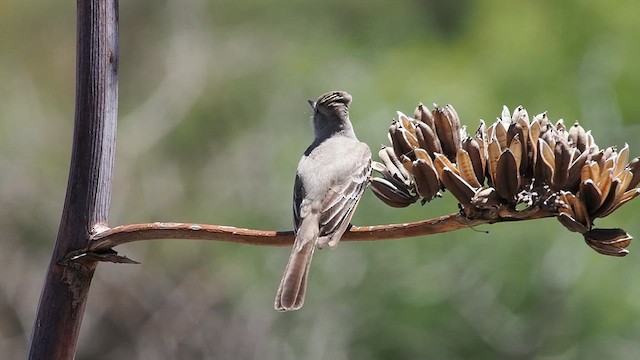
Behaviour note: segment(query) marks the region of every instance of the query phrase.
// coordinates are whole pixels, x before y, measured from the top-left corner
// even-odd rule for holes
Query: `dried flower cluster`
[[[467,218],[497,220],[511,218],[523,219],[540,217],[541,212],[548,216],[555,216],[569,230],[583,234],[587,244],[599,253],[616,256],[625,256],[632,237],[621,229],[593,229],[593,219],[607,216],[640,193],[636,187],[640,182],[640,157],[629,162],[629,148],[627,144],[618,152],[613,146],[600,150],[590,131],[586,131],[577,123],[567,129],[562,120],[552,124],[545,113],[539,114],[530,121],[527,111],[520,106],[511,114],[505,105],[500,118],[489,127],[482,121],[474,135],[469,136],[453,106],[434,107],[433,111],[419,103],[412,118],[400,112],[388,130],[392,147],[384,147],[379,151],[380,162],[374,162],[373,167],[383,177],[373,177],[371,183],[373,192],[388,205],[395,207],[406,207],[421,198],[423,204],[447,190],[455,196]]]

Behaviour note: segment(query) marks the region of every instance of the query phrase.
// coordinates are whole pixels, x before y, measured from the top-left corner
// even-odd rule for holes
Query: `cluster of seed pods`
[[[521,213],[523,218],[535,208],[556,214],[559,221],[570,230],[583,234],[587,244],[599,253],[616,256],[625,256],[632,237],[621,229],[593,229],[593,219],[605,217],[640,194],[640,157],[630,161],[628,144],[618,151],[613,147],[599,148],[590,131],[586,131],[577,123],[567,129],[562,119],[552,124],[544,112],[530,120],[527,111],[519,105],[512,114],[505,105],[500,117],[489,127],[482,120],[475,134],[468,135],[453,106],[437,107],[431,110],[419,103],[412,118],[400,112],[388,130],[392,147],[384,147],[379,151],[380,162],[374,162],[373,168],[382,177],[372,177],[371,184],[372,190],[383,202],[394,207],[405,207],[421,199],[423,204],[441,195],[442,190],[448,190],[460,203],[465,214],[470,218],[489,212],[499,215],[506,208],[509,214]]]

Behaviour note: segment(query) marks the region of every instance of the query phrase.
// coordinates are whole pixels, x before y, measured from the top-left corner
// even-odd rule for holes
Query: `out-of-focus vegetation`
[[[632,157],[640,155],[640,107],[636,99],[640,91],[639,2],[551,1],[334,1],[172,1],[123,1],[120,6],[120,113],[111,224],[158,221],[189,221],[265,229],[291,229],[291,192],[297,160],[311,140],[307,100],[332,89],[345,89],[353,95],[352,119],[360,138],[375,150],[386,141],[387,127],[396,110],[411,113],[418,101],[454,104],[464,123],[474,130],[480,118],[492,122],[505,104],[512,108],[522,103],[532,115],[547,110],[552,119],[579,120],[585,128],[592,129],[600,146],[630,144]],[[160,241],[133,243],[117,249],[143,265],[101,264],[93,281],[79,345],[78,359],[408,359],[532,358],[545,359],[634,359],[640,351],[640,251],[632,244],[630,256],[620,259],[598,255],[553,219],[490,226],[441,235],[397,241],[340,245],[337,250],[316,252],[306,304],[300,312],[280,314],[273,311],[272,302],[289,250],[197,241]],[[0,312],[0,354],[7,359],[24,358],[38,299],[62,209],[68,168],[74,108],[75,3],[7,0],[0,2]],[[389,208],[367,192],[353,220],[358,225],[410,221],[455,212],[458,208],[449,195],[425,205],[400,210]],[[640,238],[639,202],[633,202],[597,224],[601,227],[621,227]]]

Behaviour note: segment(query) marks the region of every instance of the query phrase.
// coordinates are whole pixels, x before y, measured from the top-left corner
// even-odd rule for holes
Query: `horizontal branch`
[[[181,223],[156,222],[151,223],[124,225],[111,228],[97,233],[93,236],[86,252],[98,252],[105,251],[119,245],[135,241],[159,239],[179,239],[212,240],[254,245],[271,246],[282,246],[291,245],[295,239],[292,231],[276,231],[256,230],[216,225]],[[396,239],[443,233],[480,225],[504,221],[514,221],[555,216],[552,212],[538,211],[529,214],[526,218],[502,214],[500,218],[476,219],[469,219],[460,213],[456,213],[436,218],[408,223],[371,226],[354,226],[342,236],[342,241],[368,241]]]

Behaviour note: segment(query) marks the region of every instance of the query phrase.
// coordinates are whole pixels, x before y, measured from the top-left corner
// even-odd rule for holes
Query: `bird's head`
[[[349,106],[351,103],[352,99],[351,95],[343,91],[332,91],[322,95],[315,101],[309,100],[309,104],[314,110],[313,120],[314,130],[316,134],[320,133],[322,129],[329,127],[332,129],[339,130],[347,127],[351,127],[349,120]]]

